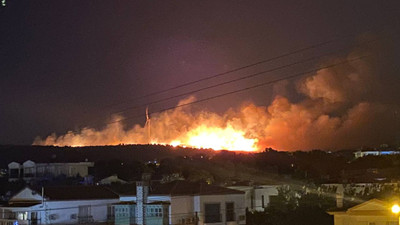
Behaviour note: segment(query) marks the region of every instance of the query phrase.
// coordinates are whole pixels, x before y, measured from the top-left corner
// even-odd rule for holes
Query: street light
[[[400,206],[398,204],[394,204],[391,209],[392,212],[397,215],[400,211]],[[399,220],[399,225],[400,225],[400,216],[398,220]]]
[[[400,211],[400,206],[398,204],[394,204],[391,209],[394,214],[398,214]]]

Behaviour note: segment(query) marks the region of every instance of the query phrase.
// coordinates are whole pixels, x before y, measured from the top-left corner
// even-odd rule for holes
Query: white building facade
[[[21,164],[16,162],[12,162],[8,164],[9,177],[9,181],[15,181],[21,179],[28,181],[49,176],[56,177],[60,175],[64,175],[67,177],[74,177],[78,176],[85,177],[89,175],[89,168],[94,167],[94,162],[86,162],[64,163],[36,163],[30,160],[28,160]]]
[[[118,195],[104,188],[95,186],[70,186],[68,187],[57,187],[45,188],[41,191],[34,190],[28,187],[24,189],[11,198],[8,204],[0,207],[0,225],[13,225],[17,224],[24,225],[49,224],[68,224],[91,223],[105,222],[113,220],[114,211],[112,205],[119,201]]]
[[[391,212],[391,208],[393,203],[382,201],[377,199],[373,199],[347,209],[340,209],[333,211],[327,212],[334,217],[334,225],[399,225],[399,215]]]
[[[175,181],[168,184],[151,186],[147,199],[143,201],[148,203],[143,209],[136,209],[136,216],[140,217],[144,211],[144,215],[146,215],[146,211],[150,205],[157,203],[159,207],[167,205],[169,209],[162,211],[164,218],[168,219],[166,223],[165,220],[150,220],[144,221],[146,225],[183,224],[190,224],[203,225],[207,224],[220,225],[237,225],[246,223],[246,209],[244,192],[221,187],[204,184],[197,184],[184,181]],[[140,207],[142,200],[137,199],[136,195],[121,195],[119,205],[126,201],[126,205],[136,202],[136,207]],[[137,184],[137,195],[139,196],[141,190],[146,190],[146,187],[141,187]],[[122,219],[115,216],[116,221],[131,221],[127,218]],[[139,225],[144,224],[143,221],[135,221]]]
[[[264,209],[268,206],[272,199],[273,198],[278,195],[278,191],[279,185],[255,185],[253,186],[232,186],[228,187],[228,188],[245,192],[245,206],[251,211],[264,211]]]

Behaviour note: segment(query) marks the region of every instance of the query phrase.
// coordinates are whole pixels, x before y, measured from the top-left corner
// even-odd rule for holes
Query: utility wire
[[[330,52],[307,58],[303,60],[291,63],[276,67],[270,69],[255,73],[245,76],[234,79],[209,86],[194,90],[176,95],[160,99],[140,105],[128,107],[124,109],[115,112],[111,114],[119,114],[129,110],[137,109],[143,107],[144,107],[176,98],[181,97],[199,92],[214,88],[232,83],[243,80],[259,76],[268,73],[298,65],[318,59],[341,52],[344,49],[338,49],[340,50],[335,50]],[[377,41],[382,38],[375,38],[377,39],[370,40],[356,46],[357,47]]]
[[[302,52],[321,47],[343,40],[351,38],[355,38],[353,34],[349,34],[344,36],[340,37],[333,38],[327,41],[323,41],[316,44],[301,48],[276,56],[247,65],[230,70],[220,73],[215,74],[207,77],[192,81],[181,84],[173,87],[157,91],[147,94],[128,100],[117,103],[111,104],[104,107],[111,107],[122,104],[142,99],[148,97],[164,93],[170,91],[174,90],[194,84],[204,81],[208,80],[225,75],[242,70],[262,64],[283,58],[288,56],[297,54]]]
[[[191,91],[172,96],[160,99],[140,105],[128,107],[113,113],[111,114],[119,114],[127,111],[144,107],[169,100],[188,95],[203,91],[214,88],[232,83],[243,80],[251,78],[256,77],[263,74],[272,72],[289,67],[310,61],[338,52],[339,51],[333,51],[335,52],[331,52],[308,58],[305,60],[300,61],[273,68],[268,70],[263,70],[265,71],[255,73],[242,77],[227,81],[216,84],[198,89]]]
[[[172,88],[177,89],[180,87],[187,86],[193,83],[196,83],[204,80],[205,79],[211,79],[215,77],[220,76],[244,69],[244,68],[248,68],[255,65],[262,64],[262,62],[267,62],[271,61],[304,51],[315,48],[319,46],[327,45],[328,43],[332,43],[337,41],[341,39],[345,39],[351,37],[351,35],[348,35],[341,38],[336,38],[310,46],[287,53],[271,58],[264,60],[232,70],[233,71],[228,71],[195,81],[190,82],[186,84],[182,84]],[[186,93],[173,96],[157,100],[145,104],[134,106],[129,107],[124,109],[112,112],[109,116],[110,116],[112,120],[112,116],[129,110],[137,109],[141,107],[147,106],[151,104],[159,103],[165,101],[193,93],[198,92],[209,89],[214,87],[206,87]],[[398,31],[396,30],[387,34],[382,37],[376,38],[362,43],[355,46],[361,46],[373,42],[377,41],[377,40],[389,37],[394,34]],[[301,62],[296,63],[288,64],[288,65],[270,69],[272,71],[263,71],[256,74],[250,75],[249,78],[273,71],[298,64]],[[223,85],[237,81],[242,80],[247,78],[239,78],[234,80],[221,83]],[[92,124],[107,124],[102,120],[98,120],[91,123]],[[146,97],[152,95],[156,95],[155,92],[134,99],[138,99]],[[312,57],[302,61],[300,62],[310,61],[315,57]],[[165,92],[172,89],[166,89],[159,92]],[[117,103],[109,106],[118,105],[121,103]],[[327,55],[332,54],[335,52],[331,52],[326,54]],[[325,56],[325,53],[319,56],[321,57]],[[136,116],[131,118],[136,118],[140,116]],[[218,85],[212,85],[216,87]]]
[[[168,97],[156,100],[144,104],[128,107],[114,112],[111,114],[119,114],[130,110],[137,109],[144,107],[176,98],[181,97],[214,88],[232,83],[243,80],[259,76],[268,73],[283,69],[297,65],[301,65],[301,64],[325,57],[331,55],[339,53],[345,49],[343,48],[337,49],[333,51],[304,59],[305,60],[298,61],[280,66],[245,76],[234,79],[209,86],[208,86],[187,92]],[[387,36],[383,37],[377,38],[363,42],[354,47],[361,47],[383,39],[388,37]]]
[[[237,93],[264,86],[275,83],[281,81],[295,78],[306,74],[313,73],[319,70],[324,69],[331,68],[336,66],[345,64],[351,62],[360,60],[366,57],[372,55],[370,54],[366,55],[365,55],[358,57],[357,57],[342,61],[339,63],[332,64],[327,66],[320,67],[310,70],[303,72],[298,73],[284,77],[261,83],[255,85],[240,89],[213,96],[202,99],[188,103],[166,108],[148,114],[152,115],[156,113],[160,113],[166,111],[194,104],[206,101]],[[110,124],[117,123],[123,121],[141,117],[143,117],[142,113],[138,115],[121,119],[106,123],[106,124]]]

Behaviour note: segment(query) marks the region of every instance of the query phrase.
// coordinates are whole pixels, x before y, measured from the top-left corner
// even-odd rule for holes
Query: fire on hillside
[[[113,122],[102,129],[86,128],[75,132],[70,131],[60,136],[53,134],[43,139],[39,137],[34,140],[34,145],[85,146],[127,144],[162,144],[200,148],[211,148],[215,150],[259,151],[268,147],[281,150],[334,149],[354,148],[365,145],[372,146],[377,143],[385,143],[391,140],[394,134],[393,111],[399,108],[395,105],[385,104],[374,100],[377,96],[371,96],[373,92],[380,96],[384,91],[378,90],[379,76],[367,66],[371,63],[366,60],[351,61],[347,63],[333,67],[320,70],[309,76],[295,80],[292,86],[288,85],[289,81],[279,82],[280,88],[285,90],[275,94],[273,101],[267,106],[258,106],[252,103],[243,104],[239,107],[229,109],[223,114],[214,113],[204,109],[195,109],[188,103],[196,101],[195,97],[191,96],[179,102],[177,107],[171,110],[147,115],[147,123],[143,126],[137,124],[127,130],[122,118],[113,118]],[[294,86],[296,90],[304,99],[293,101],[287,96],[288,88]]]

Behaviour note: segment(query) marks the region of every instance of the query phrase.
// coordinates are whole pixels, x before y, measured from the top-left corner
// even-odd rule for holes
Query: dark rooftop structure
[[[213,185],[209,185],[205,183],[195,182],[190,182],[181,180],[177,180],[172,182],[163,184],[158,182],[152,182],[150,185],[150,191],[149,195],[166,195],[171,196],[194,195],[212,195],[235,194],[243,194],[244,192],[223,187]],[[136,185],[132,184],[127,185],[119,185],[115,187],[112,187],[113,191],[121,195],[136,195]]]
[[[101,186],[54,186],[50,187],[44,187],[44,196],[51,200],[80,200],[101,199],[117,199],[120,197],[116,193],[109,189],[105,187]],[[41,191],[37,190],[38,193],[41,193]]]

